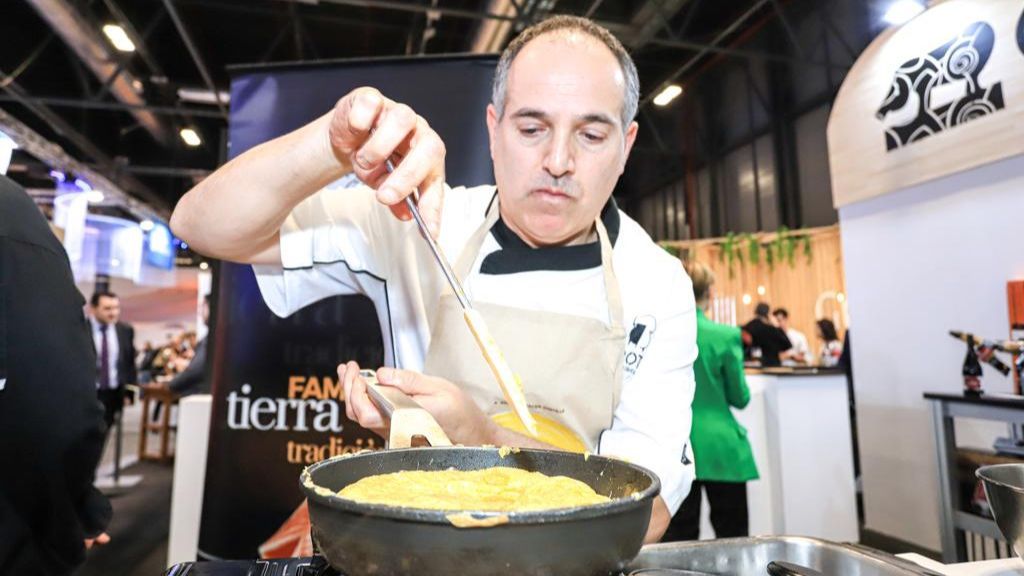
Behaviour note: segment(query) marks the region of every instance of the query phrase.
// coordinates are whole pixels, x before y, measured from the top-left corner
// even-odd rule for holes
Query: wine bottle
[[[996,350],[1013,354],[1019,354],[1024,353],[1024,340],[983,340],[970,333],[958,331],[948,331],[951,336],[967,343],[971,339],[977,345],[988,347],[992,348]]]
[[[979,396],[983,393],[981,384],[982,368],[975,350],[973,337],[967,338],[967,354],[964,361],[962,371],[964,382],[964,395]]]

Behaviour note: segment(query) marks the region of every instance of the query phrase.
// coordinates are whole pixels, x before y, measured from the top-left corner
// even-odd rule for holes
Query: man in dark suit
[[[122,410],[126,393],[126,384],[137,384],[137,373],[135,363],[134,329],[128,324],[120,322],[120,302],[116,295],[108,291],[96,291],[90,299],[90,324],[96,352],[96,381],[98,398],[105,408],[105,421],[109,431],[117,414]]]
[[[12,181],[0,175],[0,574],[67,575],[85,560],[85,547],[110,540],[104,531],[111,517],[110,502],[93,487],[94,473],[103,447],[103,411],[96,400],[94,372],[96,358],[83,308],[85,300],[75,286],[67,254],[30,197]]]

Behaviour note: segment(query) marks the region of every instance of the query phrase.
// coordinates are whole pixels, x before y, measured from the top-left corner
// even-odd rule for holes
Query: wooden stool
[[[172,428],[170,421],[172,407],[177,405],[180,395],[168,390],[143,388],[142,397],[142,409],[138,457],[140,461],[148,460],[166,463],[171,461],[174,455],[171,449],[169,439]],[[155,454],[147,453],[147,444],[149,432],[158,432],[160,436],[159,452]],[[162,412],[159,422],[155,423],[150,422],[150,412],[151,402],[162,402]]]

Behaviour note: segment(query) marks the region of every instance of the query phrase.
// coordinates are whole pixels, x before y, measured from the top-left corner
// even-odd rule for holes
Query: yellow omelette
[[[495,467],[479,470],[404,471],[366,477],[340,490],[337,495],[357,502],[426,509],[512,512],[563,508],[608,502],[609,498],[598,494],[589,486],[581,481],[563,476],[548,476],[542,473],[504,467]]]

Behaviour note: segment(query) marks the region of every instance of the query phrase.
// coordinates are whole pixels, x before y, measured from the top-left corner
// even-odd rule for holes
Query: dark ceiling
[[[219,164],[226,121],[216,105],[181,101],[177,92],[182,88],[207,90],[209,81],[219,90],[228,90],[227,66],[239,64],[472,51],[474,36],[503,3],[498,0],[157,0],[5,0],[0,25],[6,48],[0,52],[0,107],[37,132],[62,146],[70,155],[104,173],[129,192],[167,211],[196,180]],[[497,44],[502,47],[523,23],[557,13],[588,15],[615,31],[632,52],[639,68],[644,96],[649,98],[664,82],[683,70],[682,80],[724,55],[750,57],[757,49],[744,46],[744,39],[768,22],[785,30],[784,0],[507,0],[514,26]],[[16,154],[10,175],[28,187],[52,187],[46,166],[23,152]],[[127,54],[113,50],[99,29],[111,21],[126,27],[139,49]],[[70,43],[72,38],[92,40],[83,50],[102,50],[98,57],[109,68],[98,74]],[[177,134],[182,126],[195,126],[204,139],[198,148],[186,147]],[[135,92],[135,108],[126,107],[123,92]],[[640,153],[654,144],[640,141]],[[139,120],[142,110],[149,114],[148,121]]]

